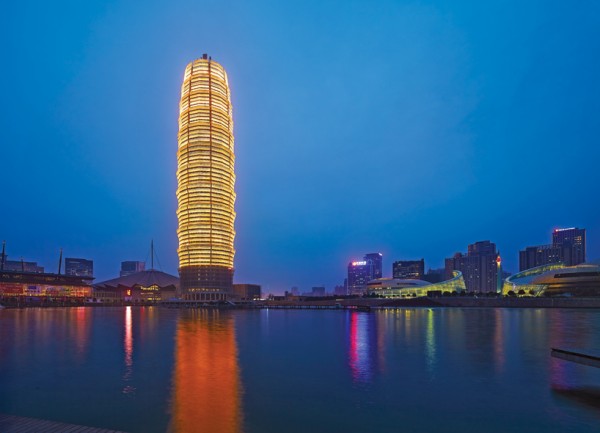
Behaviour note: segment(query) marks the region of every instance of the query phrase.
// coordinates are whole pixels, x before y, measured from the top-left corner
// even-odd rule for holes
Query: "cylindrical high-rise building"
[[[235,192],[233,120],[227,74],[221,65],[213,61],[206,54],[186,66],[181,93],[177,157],[178,161],[177,175],[178,223],[180,285],[183,297],[188,300],[209,301],[226,300],[232,292],[234,249]]]

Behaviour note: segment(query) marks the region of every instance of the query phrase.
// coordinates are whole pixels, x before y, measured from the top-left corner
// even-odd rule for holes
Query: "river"
[[[600,310],[550,309],[412,308],[366,312],[302,310],[179,310],[154,307],[0,309],[0,413],[132,432],[263,432],[508,432],[600,432],[600,370],[549,357],[551,347],[600,353]]]

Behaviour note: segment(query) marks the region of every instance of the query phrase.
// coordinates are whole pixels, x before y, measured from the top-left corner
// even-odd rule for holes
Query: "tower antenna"
[[[60,248],[60,252],[58,268],[58,273],[60,276],[61,272],[62,260],[63,253],[63,249],[61,248]]]
[[[0,270],[4,270],[5,258],[5,248],[6,242],[4,239],[2,247],[2,255],[0,265]]]

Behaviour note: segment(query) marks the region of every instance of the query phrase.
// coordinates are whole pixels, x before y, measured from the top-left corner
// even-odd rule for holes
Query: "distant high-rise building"
[[[392,268],[392,274],[394,279],[423,279],[425,271],[424,259],[419,260],[407,261],[394,261]]]
[[[467,254],[457,253],[451,258],[445,260],[446,279],[452,278],[453,274],[452,272],[456,270],[462,272],[466,287],[468,291],[481,292],[496,292],[498,287],[498,259],[499,255],[496,249],[496,245],[488,241],[480,241],[468,246],[468,250]]]
[[[21,257],[21,261],[14,261],[8,260],[8,256],[6,253],[6,243],[7,242],[3,241],[2,246],[0,257],[0,271],[18,272],[35,273],[44,273],[44,268],[40,266],[35,262],[25,262]]]
[[[519,270],[522,271],[535,267],[548,264],[558,263],[562,262],[563,253],[561,247],[556,246],[550,245],[543,245],[526,247],[524,250],[519,251]]]
[[[313,296],[318,296],[322,297],[325,296],[326,292],[326,291],[325,287],[321,286],[317,286],[319,287],[312,287],[311,294]]]
[[[145,262],[141,261],[122,261],[121,264],[120,277],[128,276],[135,273],[145,271]]]
[[[369,253],[364,256],[364,259],[371,268],[372,279],[382,278],[382,268],[383,270],[382,261],[382,253]]]
[[[8,255],[5,255],[2,270],[7,271],[17,272],[38,273],[44,273],[44,267],[37,264],[37,262],[31,262],[20,260],[8,260]]]
[[[586,230],[577,228],[567,228],[565,229],[554,229],[552,236],[552,240],[553,246],[560,246],[563,250],[563,263],[567,266],[574,266],[586,262]]]
[[[225,300],[232,291],[233,278],[235,201],[234,144],[232,110],[227,74],[222,66],[204,54],[201,59],[194,60],[186,66],[181,91],[177,158],[178,162],[177,175],[178,184],[177,193],[178,206],[177,210],[179,246],[178,250],[181,291],[184,298],[188,300],[213,301]]]
[[[82,277],[93,278],[93,262],[94,261],[80,258],[65,258],[65,274],[67,275],[78,276]]]
[[[348,266],[348,276],[347,280],[348,290],[348,294],[362,294],[366,291],[367,283],[372,280],[382,277],[382,253],[370,253],[365,255],[363,260],[350,262]]]
[[[348,264],[348,294],[362,294],[365,292],[368,282],[373,279],[372,277],[371,268],[364,259],[360,261],[353,261]]]
[[[427,272],[423,277],[422,280],[429,282],[433,284],[438,283],[444,280],[445,276],[445,268],[433,269],[430,268]]]
[[[345,286],[346,285],[336,285],[334,288],[334,294],[336,295],[340,295],[342,296],[347,294],[347,290]]]
[[[585,229],[573,228],[555,229],[552,234],[552,244],[527,247],[519,252],[519,270],[522,271],[539,266],[561,262],[567,266],[574,266],[585,262],[586,258],[586,236]]]

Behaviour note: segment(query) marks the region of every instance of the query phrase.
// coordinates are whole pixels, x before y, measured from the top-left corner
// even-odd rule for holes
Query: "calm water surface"
[[[525,309],[405,309],[367,313],[340,311],[263,310],[257,311],[189,311],[158,308],[95,308],[0,310],[0,413],[18,415],[134,432],[334,432],[461,431],[600,432],[600,369],[573,364],[549,357],[550,346],[600,352],[600,311]]]

